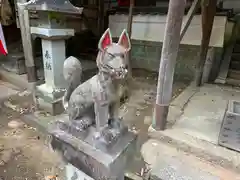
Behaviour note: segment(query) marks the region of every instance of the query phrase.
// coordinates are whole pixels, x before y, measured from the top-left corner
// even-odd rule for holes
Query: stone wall
[[[158,71],[159,67],[159,63],[161,54],[162,43],[164,39],[164,32],[166,24],[166,15],[138,14],[133,16],[132,31],[131,40],[132,38],[132,62],[133,68],[141,68],[146,69],[152,71]],[[189,26],[187,31],[184,37],[181,42],[175,72],[175,78],[183,79],[187,78],[189,79],[193,79],[195,70],[195,66],[198,56],[200,49],[202,32],[201,23],[201,15],[195,15],[192,21]],[[224,39],[225,31],[227,20],[227,16],[215,16],[213,25],[212,34],[210,40],[210,46],[215,47],[216,55],[214,60],[213,71],[209,74],[213,75],[212,79],[216,76],[218,69],[221,56],[222,49],[224,45]],[[124,14],[109,15],[109,27],[114,38],[119,37],[123,29],[127,27],[128,15]],[[186,17],[184,16],[184,22]]]
[[[135,68],[139,68],[157,72],[159,68],[159,65],[161,54],[162,43],[156,42],[136,41],[132,41],[132,67]],[[195,67],[197,60],[199,54],[200,48],[199,46],[187,45],[180,45],[178,56],[175,68],[175,79],[183,80],[188,79],[192,80],[194,76],[195,71]],[[220,60],[222,56],[222,48],[216,48],[215,51],[216,52],[213,66],[210,79],[214,79],[216,77],[218,70]]]

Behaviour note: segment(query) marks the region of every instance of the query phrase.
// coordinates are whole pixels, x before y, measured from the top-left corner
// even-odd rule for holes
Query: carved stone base
[[[57,121],[55,125],[57,127],[53,127],[53,129],[57,128],[58,129],[73,136],[86,142],[87,142],[93,146],[102,150],[106,151],[117,142],[120,137],[129,131],[127,127],[123,125],[122,121],[119,119],[114,119],[109,120],[109,122],[108,126],[102,128],[101,132],[97,132],[93,122],[94,122],[94,114],[91,115],[84,116],[81,120],[71,121],[69,121],[68,118]]]
[[[66,120],[60,120],[62,125],[56,124],[50,127],[49,130],[52,135],[52,139],[51,144],[53,149],[59,151],[63,157],[66,161],[85,173],[89,176],[94,179],[122,179],[127,162],[131,160],[131,156],[134,151],[136,140],[136,136],[134,133],[126,131],[126,128],[121,129],[121,131],[113,143],[108,144],[108,146],[103,146],[102,148],[103,143],[96,143],[96,129],[94,126],[90,126],[84,133],[82,132],[78,134],[76,133],[73,135],[69,133],[78,129],[73,126],[67,126],[72,128],[71,130],[65,127],[65,131],[60,129]],[[110,127],[108,130],[112,130]],[[78,138],[75,136],[81,136]],[[98,145],[101,144],[101,146]]]
[[[60,98],[56,100],[50,101],[46,101],[44,98],[40,97],[35,97],[36,99],[36,104],[38,108],[45,111],[49,113],[53,116],[59,115],[59,114],[63,113],[65,109],[64,108],[62,104],[62,99]]]
[[[39,108],[44,110],[48,112],[52,115],[54,116],[60,114],[64,112],[64,108],[62,102],[62,97],[65,91],[63,90],[53,90],[46,86],[46,84],[42,84],[42,85],[36,87],[35,93],[36,105]]]

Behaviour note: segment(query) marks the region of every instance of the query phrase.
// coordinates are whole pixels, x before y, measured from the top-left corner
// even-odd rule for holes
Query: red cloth
[[[3,45],[1,39],[0,41],[0,54],[7,55],[7,53]]]
[[[128,0],[118,0],[118,6],[130,6],[130,1]]]

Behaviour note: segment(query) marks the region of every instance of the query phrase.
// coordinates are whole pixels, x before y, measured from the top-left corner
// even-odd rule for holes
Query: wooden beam
[[[180,37],[181,27],[183,19],[185,7],[185,0],[170,0],[165,31],[160,63],[158,79],[156,103],[154,113],[153,123],[152,125],[154,129],[159,130],[164,130],[167,122],[167,118],[169,106],[172,96],[172,89],[174,72],[180,41]]]
[[[207,54],[209,46],[210,38],[211,36],[214,19],[215,13],[216,15],[216,10],[217,0],[203,0],[202,5],[202,38],[201,42],[199,59],[197,63],[196,68],[195,80],[196,86],[201,86],[202,84],[202,79],[204,66],[206,59]]]
[[[28,82],[37,82],[38,79],[37,74],[34,58],[32,43],[32,39],[30,31],[30,23],[29,14],[28,10],[25,10],[23,5],[19,5],[28,2],[25,0],[18,0],[17,3],[18,10],[19,22],[21,33],[22,42],[25,60],[25,63],[27,72]]]
[[[196,11],[200,5],[200,1],[202,0],[194,0],[194,2],[192,4],[190,9],[189,10],[185,20],[183,23],[181,31],[180,40],[180,42],[183,38],[193,18]]]

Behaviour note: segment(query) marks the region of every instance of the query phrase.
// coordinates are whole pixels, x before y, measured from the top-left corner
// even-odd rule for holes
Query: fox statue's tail
[[[63,105],[66,111],[67,108],[68,110],[68,103],[71,95],[76,88],[81,84],[82,70],[82,66],[79,60],[76,58],[72,56],[69,56],[65,61],[63,67],[63,73],[64,77],[68,84],[68,87],[64,95],[63,100]]]

